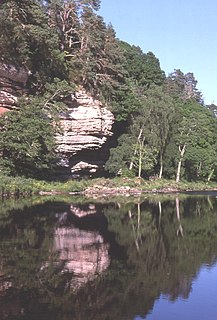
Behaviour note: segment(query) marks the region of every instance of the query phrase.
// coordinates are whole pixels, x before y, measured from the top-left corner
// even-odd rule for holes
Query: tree
[[[153,148],[157,151],[158,157],[158,161],[159,172],[158,177],[162,179],[163,169],[163,159],[166,147],[168,142],[175,111],[175,107],[173,99],[169,95],[164,92],[163,88],[152,84],[141,99],[141,107],[137,113],[133,118],[133,124],[130,132],[137,132],[139,137],[139,130],[142,130],[145,137],[146,144]]]
[[[0,128],[1,132],[0,141],[0,151],[1,155],[0,170],[14,176],[15,174],[31,177],[47,175],[50,169],[54,168],[56,155],[55,150],[56,146],[55,141],[55,129],[51,124],[50,120],[41,109],[38,105],[32,104],[30,105],[22,106],[21,111],[13,111],[8,113],[3,117],[0,118]]]
[[[217,142],[217,123],[216,119],[213,114],[203,107],[204,108],[198,108],[197,113],[197,126],[195,132],[195,136],[192,142],[186,152],[185,167],[187,178],[191,180],[202,179],[210,180],[214,174],[216,169],[217,163]]]
[[[183,117],[179,125],[178,131],[179,133],[177,139],[178,148],[180,156],[179,156],[177,169],[176,178],[176,182],[178,183],[180,179],[181,169],[182,164],[186,150],[187,146],[192,143],[192,136],[197,125],[194,118],[192,119],[187,116],[183,116]]]
[[[47,90],[44,96],[30,96],[26,99],[21,100],[19,104],[21,110],[8,112],[0,118],[0,129],[1,133],[0,138],[0,152],[1,156],[0,165],[0,170],[11,175],[23,175],[29,177],[48,177],[51,172],[55,167],[57,160],[55,134],[61,130],[58,124],[58,116],[61,111],[64,111],[65,105],[63,101],[63,97],[69,94],[72,88],[68,86],[66,82],[61,82],[56,79],[53,85],[47,85],[46,90]]]
[[[141,129],[138,137],[137,140],[136,144],[132,145],[134,150],[133,155],[130,165],[129,169],[132,170],[134,167],[137,171],[137,177],[141,179],[142,174],[142,170],[147,172],[151,170],[154,166],[156,163],[156,156],[157,152],[156,148],[153,147],[148,145],[145,140],[145,136],[143,136],[143,129]]]
[[[201,136],[199,143],[195,145],[190,146],[186,153],[185,166],[186,176],[188,180],[192,180],[203,179],[209,181],[213,176],[216,168],[217,162],[216,160],[217,156],[216,149],[209,142],[205,140]]]
[[[145,96],[141,96],[139,102],[137,110],[135,110],[131,117],[131,124],[128,130],[128,135],[124,135],[119,141],[119,149],[129,143],[131,149],[126,153],[125,157],[128,157],[128,164],[130,169],[138,170],[138,175],[147,174],[151,172],[155,165],[159,162],[159,177],[162,178],[163,168],[163,158],[166,146],[168,141],[175,108],[173,99],[163,92],[163,88],[153,85],[146,91]],[[109,163],[112,164],[112,158],[110,158]]]
[[[162,85],[165,79],[165,73],[161,70],[159,61],[152,52],[148,52],[147,54],[143,53],[140,47],[132,46],[125,42],[121,41],[120,43],[123,50],[124,55],[125,59],[123,62],[125,69],[129,73],[129,77],[133,79],[138,87],[144,88],[142,90],[147,90],[151,84]]]
[[[119,143],[118,147],[110,150],[110,157],[105,166],[105,169],[111,173],[117,175],[121,174],[131,176],[135,176],[135,175],[139,178],[144,174],[148,175],[153,168],[156,162],[156,158],[157,154],[156,149],[148,145],[146,142],[143,130],[141,129],[137,137],[135,133],[133,134],[123,134],[119,139]]]
[[[129,135],[125,134],[118,139],[119,145],[115,148],[111,148],[110,151],[110,156],[108,160],[105,165],[105,170],[109,172],[114,175],[126,174],[127,173],[128,175],[130,160],[128,156],[132,154],[133,150],[132,143],[132,139]]]
[[[213,103],[209,105],[206,105],[207,108],[212,112],[213,112],[214,116],[217,117],[217,105]]]
[[[165,75],[164,71],[161,70],[159,61],[152,52],[148,52],[146,55],[145,59],[144,70],[144,80],[146,81],[141,81],[141,85],[147,87],[145,88],[149,88],[151,84],[154,84],[159,86],[163,84],[165,79]]]
[[[23,66],[30,70],[28,85],[32,92],[34,93],[43,91],[45,83],[48,81],[50,82],[55,77],[63,78],[67,74],[65,67],[64,56],[59,49],[59,39],[58,34],[55,29],[48,27],[48,18],[45,13],[42,6],[39,1],[28,0],[21,0],[19,1],[11,0],[6,2],[0,7],[0,53],[2,62],[9,64],[14,64],[19,67]]]
[[[175,69],[173,73],[170,73],[166,79],[165,83],[166,91],[173,97],[182,101],[186,101],[190,99],[193,99],[199,103],[203,105],[203,101],[202,94],[197,88],[197,81],[194,76],[194,74],[190,72],[186,74],[185,74],[179,69]]]
[[[193,99],[198,102],[198,103],[203,105],[203,101],[202,94],[197,88],[197,80],[195,78],[193,73],[192,72],[188,72],[185,76],[185,87],[186,99]]]
[[[179,182],[181,174],[181,170],[183,163],[185,164],[186,174],[189,178],[194,179],[206,177],[208,178],[216,163],[215,149],[216,133],[216,120],[212,114],[205,107],[201,106],[193,100],[180,106],[179,113],[179,119],[176,125],[175,141],[180,155],[177,158],[177,163],[176,182]]]
[[[172,124],[174,120],[175,108],[175,103],[173,99],[169,95],[165,93],[162,87],[152,85],[148,91],[146,92],[146,96],[143,103],[144,103],[142,111],[144,116],[142,117],[147,118],[146,123],[146,129],[148,128],[149,132],[148,137],[149,143],[155,147],[158,151],[159,161],[159,172],[158,177],[162,179],[163,171],[163,159],[166,147],[169,140]]]

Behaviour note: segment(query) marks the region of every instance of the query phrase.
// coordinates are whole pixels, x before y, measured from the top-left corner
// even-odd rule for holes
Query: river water
[[[211,192],[204,194],[147,195],[140,198],[91,199],[76,197],[45,197],[15,200],[11,199],[0,202],[0,320],[10,320],[139,320],[217,320],[217,193]]]

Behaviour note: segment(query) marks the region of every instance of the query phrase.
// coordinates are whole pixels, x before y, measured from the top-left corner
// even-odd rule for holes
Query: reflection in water
[[[98,228],[106,231],[105,221],[98,217],[98,212],[94,205],[89,204],[83,206],[69,205],[62,203],[45,203],[45,205],[40,204],[21,210],[19,209],[5,210],[0,221],[0,301],[0,319],[10,319],[14,316],[28,319],[41,318],[46,319],[50,317],[52,313],[49,309],[44,307],[48,304],[54,304],[53,309],[70,294],[74,294],[84,284],[94,280],[98,276],[109,266],[110,260],[108,251],[110,246],[104,239],[97,229]],[[53,319],[58,315],[54,312]],[[94,223],[97,218],[98,223]],[[76,225],[80,225],[79,229]]]
[[[177,231],[177,235],[181,235],[183,238],[183,228],[181,223],[180,210],[180,206],[179,199],[180,198],[176,197],[176,212],[177,218],[179,225]]]
[[[96,208],[94,204],[90,204],[86,207],[83,209],[80,208],[72,204],[71,203],[70,208],[71,212],[75,215],[80,218],[80,217],[84,217],[88,215],[96,214]]]
[[[184,311],[186,303],[193,309],[193,301],[199,306],[206,304],[206,319],[211,320],[217,313],[217,307],[209,303],[216,297],[217,285],[213,282],[211,291],[208,275],[201,288],[200,283],[204,265],[214,266],[217,259],[217,203],[215,195],[198,196],[170,195],[154,195],[139,201],[130,199],[117,202],[97,203],[81,202],[47,202],[29,207],[20,205],[17,210],[13,204],[7,211],[5,202],[2,207],[0,225],[0,318],[22,320],[48,319],[57,320],[95,320],[170,319],[182,320],[187,317]],[[217,268],[213,267],[212,271],[217,279]],[[185,301],[182,312],[180,312],[181,301]],[[194,318],[194,313],[189,319],[201,320],[205,318]],[[173,309],[173,316],[169,313],[172,303]],[[200,292],[206,292],[206,296],[201,297]],[[164,318],[159,316],[165,314]]]
[[[128,212],[129,217],[131,226],[132,226],[132,231],[136,248],[139,253],[140,249],[140,246],[142,241],[141,241],[140,224],[141,214],[140,203],[138,203],[137,206],[137,218],[135,222],[134,221],[132,213],[132,212],[130,209]]]
[[[60,227],[62,228],[56,228],[54,234],[54,245],[53,250],[59,252],[58,261],[60,263],[64,261],[64,267],[61,272],[68,272],[73,273],[74,277],[72,278],[71,285],[72,288],[76,288],[88,281],[92,280],[103,271],[108,268],[109,264],[108,245],[104,243],[103,237],[96,232],[90,232],[81,230],[77,228],[72,227],[68,228]]]
[[[165,319],[183,319],[200,320],[205,319],[212,320],[216,320],[216,313],[217,309],[216,305],[217,287],[217,263],[210,268],[203,266],[202,267],[197,277],[192,284],[192,291],[188,299],[177,298],[176,303],[171,303],[166,296],[161,295],[159,299],[154,304],[153,312],[147,315],[146,320]],[[135,320],[141,320],[144,318],[136,317]]]

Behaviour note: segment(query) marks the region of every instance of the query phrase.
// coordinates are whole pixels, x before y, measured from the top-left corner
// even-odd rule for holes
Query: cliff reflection
[[[197,275],[202,265],[212,265],[217,259],[217,202],[215,196],[154,195],[139,200],[133,199],[119,199],[118,202],[90,203],[85,201],[78,203],[48,203],[17,211],[14,209],[0,218],[0,287],[0,316],[4,319],[10,319],[7,307],[8,300],[19,315],[19,320],[33,319],[74,320],[86,319],[91,320],[133,320],[137,314],[144,318],[151,311],[156,300],[162,295],[173,301],[179,298],[187,299],[191,293],[192,281],[197,281]]]
[[[75,289],[88,281],[92,280],[103,271],[108,268],[110,261],[108,251],[109,245],[104,243],[103,237],[96,232],[92,232],[84,231],[74,227],[68,228],[63,227],[55,229],[54,236],[54,245],[53,250],[59,252],[58,259],[59,263],[64,262],[64,266],[61,272],[68,272],[73,274],[71,282],[71,287]]]
[[[24,316],[27,312],[34,313],[40,317],[39,312],[46,318],[47,311],[44,310],[44,304],[54,304],[54,308],[70,294],[74,292],[87,283],[93,280],[109,267],[110,261],[108,250],[109,252],[110,244],[104,240],[103,235],[99,233],[98,229],[106,233],[107,226],[105,216],[102,220],[98,211],[94,205],[83,206],[79,206],[61,203],[48,203],[27,207],[24,206],[25,210],[21,210],[19,205],[17,211],[13,206],[12,210],[6,211],[4,202],[4,215],[1,215],[0,226],[0,319],[12,319],[12,317]],[[85,225],[83,231],[81,225]],[[97,219],[96,228],[94,225]],[[50,317],[49,311],[47,316]]]

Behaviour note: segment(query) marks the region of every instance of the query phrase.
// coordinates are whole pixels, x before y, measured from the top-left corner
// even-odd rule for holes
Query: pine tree
[[[54,77],[58,77],[62,78],[65,73],[64,58],[59,49],[59,40],[57,32],[48,26],[48,19],[39,1],[28,0],[21,0],[19,1],[11,0],[6,2],[1,6],[0,11],[0,54],[2,58],[2,62],[25,67],[30,70],[29,85],[33,93],[34,92],[40,92],[47,81],[51,81]]]
[[[132,46],[127,43],[122,41],[121,45],[123,49],[125,58],[126,59],[124,62],[125,68],[128,72],[130,77],[135,81],[136,85],[146,90],[149,88],[151,84],[162,85],[165,79],[165,73],[161,70],[159,61],[152,52],[148,52],[147,54],[143,53],[140,47]]]
[[[167,92],[172,96],[177,99],[184,101],[191,99],[193,99],[199,103],[203,105],[203,101],[202,94],[197,88],[197,81],[194,76],[194,74],[189,72],[190,73],[185,74],[179,69],[175,69],[173,73],[169,74],[165,82]]]

